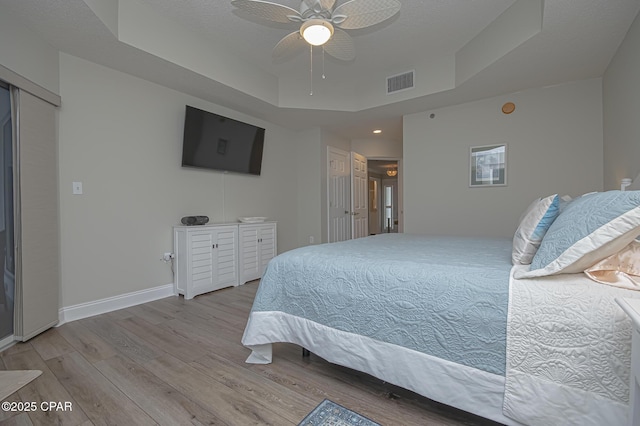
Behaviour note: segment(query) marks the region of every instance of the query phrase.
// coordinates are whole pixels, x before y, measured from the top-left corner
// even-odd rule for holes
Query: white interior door
[[[351,238],[351,217],[350,213],[351,205],[351,178],[350,153],[332,147],[328,147],[328,171],[327,175],[328,183],[328,242],[335,242],[347,240]]]
[[[351,186],[352,190],[351,205],[351,226],[353,239],[360,238],[367,236],[369,232],[368,225],[368,173],[367,158],[360,154],[353,152],[351,154]]]

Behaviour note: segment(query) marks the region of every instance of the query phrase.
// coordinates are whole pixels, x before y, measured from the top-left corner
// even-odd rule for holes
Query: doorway
[[[327,242],[334,242],[371,235],[403,232],[402,187],[402,159],[395,158],[387,159],[369,159],[357,153],[344,151],[328,145],[327,152]]]
[[[399,186],[398,179],[399,177],[397,160],[370,160],[368,161],[369,183],[369,231],[370,235],[382,233],[395,233],[399,232]]]

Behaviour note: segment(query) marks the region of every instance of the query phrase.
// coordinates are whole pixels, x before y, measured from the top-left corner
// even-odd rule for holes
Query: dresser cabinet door
[[[260,224],[239,224],[240,240],[240,283],[242,284],[262,277],[270,260],[277,254],[277,230],[275,222]]]
[[[255,225],[240,225],[240,274],[241,278],[240,281],[242,284],[260,277],[260,270],[259,241],[260,228]]]
[[[210,230],[199,232],[189,232],[190,264],[187,265],[190,285],[187,288],[185,296],[188,300],[196,295],[211,291],[215,289],[214,271],[215,232]]]
[[[187,227],[174,227],[174,251],[176,256],[175,273],[175,293],[184,295],[186,300],[201,294],[226,287],[238,285],[238,225],[230,225]]]
[[[229,226],[217,230],[215,237],[216,241],[214,252],[215,271],[214,272],[214,290],[226,287],[238,285],[238,264],[237,260],[238,246],[238,228]]]

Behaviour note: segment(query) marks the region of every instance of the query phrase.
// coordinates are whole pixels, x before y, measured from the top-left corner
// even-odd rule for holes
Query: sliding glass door
[[[14,215],[13,190],[13,153],[11,109],[10,93],[7,85],[0,81],[0,273],[2,285],[0,289],[0,340],[14,334],[14,316],[15,272],[13,219]]]

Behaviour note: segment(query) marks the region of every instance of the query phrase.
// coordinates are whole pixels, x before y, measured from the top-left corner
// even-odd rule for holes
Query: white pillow
[[[548,229],[559,214],[560,200],[557,194],[536,200],[527,208],[522,216],[518,227],[514,235],[512,253],[512,263],[515,265],[529,265],[534,257]]]
[[[584,271],[587,276],[593,280],[600,283],[633,290],[640,290],[640,242],[636,241],[632,241],[629,245],[619,252],[602,260]]]
[[[621,250],[640,234],[640,191],[609,191],[587,194],[571,201],[549,228],[530,266],[530,271],[518,271],[514,278],[522,278],[552,275],[562,273],[575,273],[582,272],[596,263]]]

